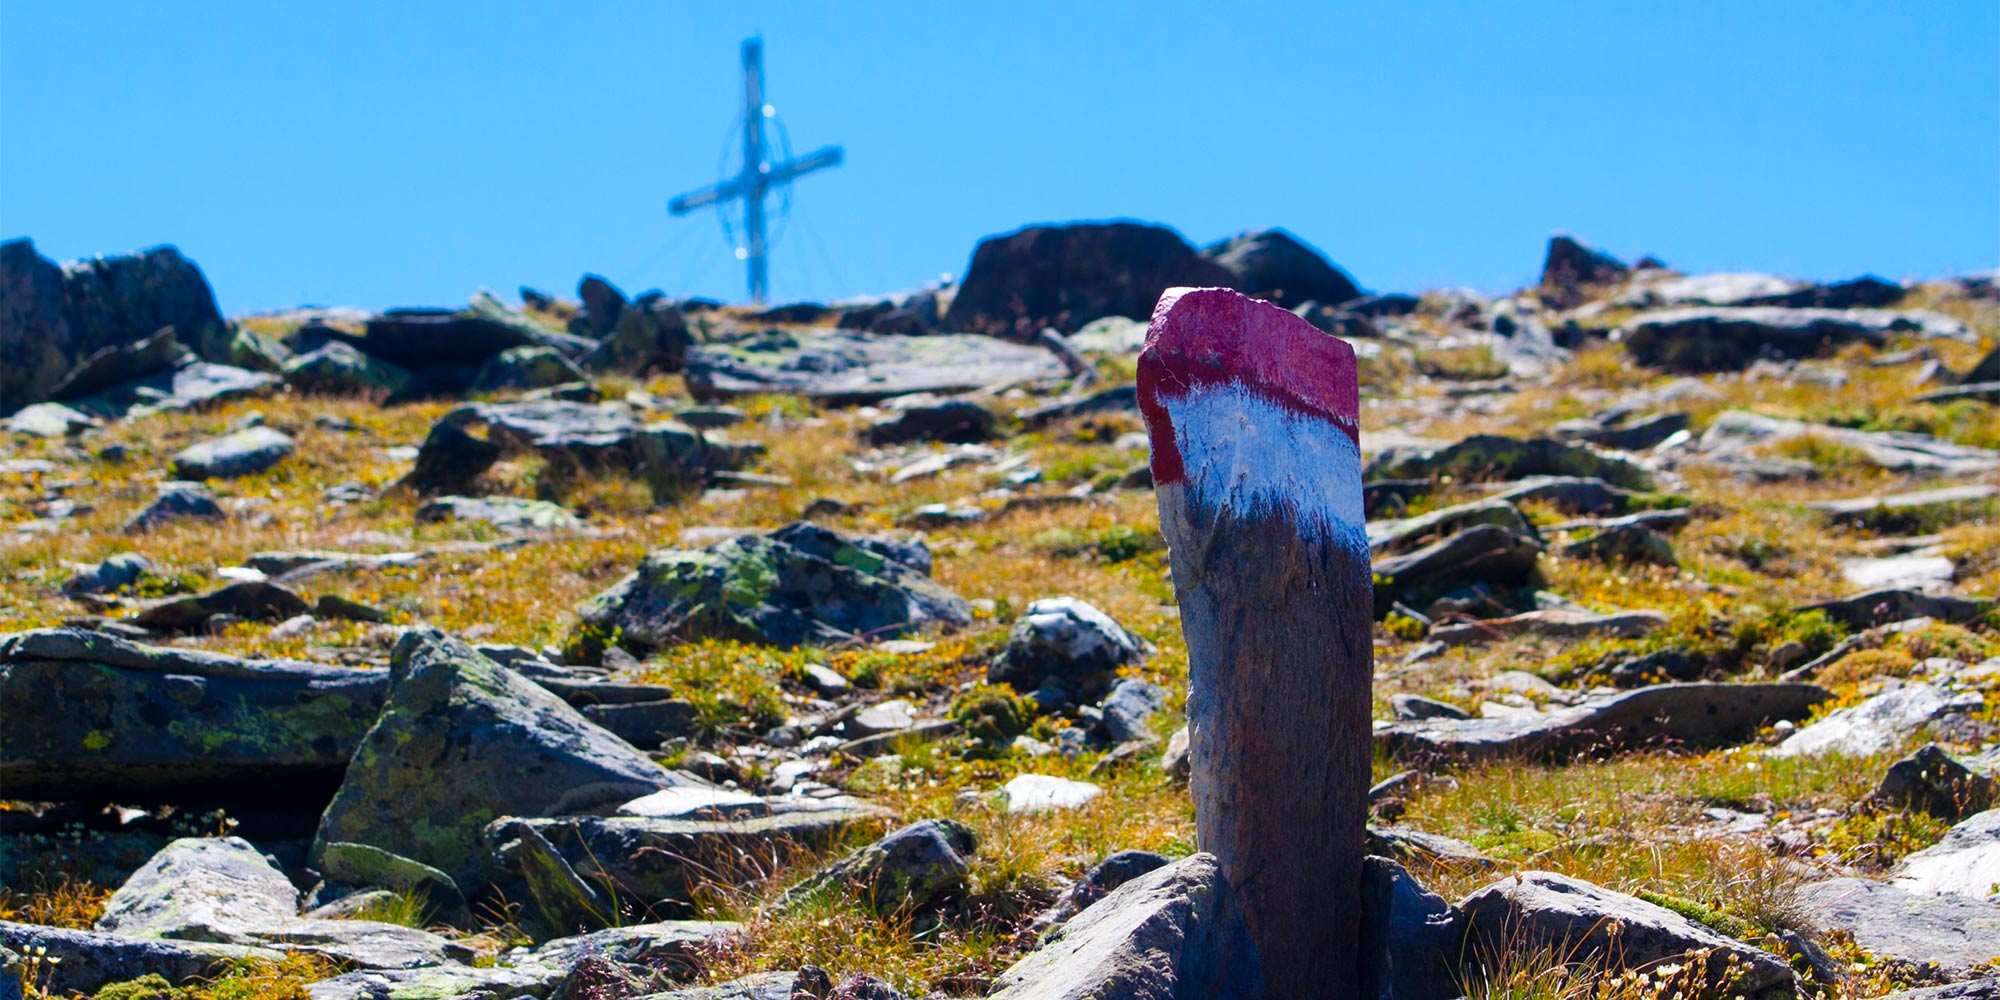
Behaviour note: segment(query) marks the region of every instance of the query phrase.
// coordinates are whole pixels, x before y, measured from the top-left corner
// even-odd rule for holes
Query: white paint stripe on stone
[[[1366,564],[1368,556],[1358,445],[1334,422],[1284,408],[1238,386],[1199,387],[1180,395],[1161,395],[1183,462],[1188,490],[1197,502],[1239,516],[1272,515],[1294,520],[1302,537],[1313,541],[1338,540]]]

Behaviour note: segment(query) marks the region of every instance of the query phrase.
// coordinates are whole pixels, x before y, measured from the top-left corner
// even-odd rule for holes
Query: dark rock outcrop
[[[1271,300],[1290,310],[1310,301],[1334,307],[1363,295],[1352,278],[1317,251],[1280,227],[1244,233],[1205,248],[1202,255],[1235,275],[1235,287],[1249,296]]]
[[[1423,452],[1389,448],[1367,464],[1363,477],[1365,481],[1427,479],[1449,475],[1458,481],[1506,481],[1538,476],[1594,477],[1619,488],[1645,489],[1650,484],[1645,471],[1628,460],[1595,451],[1584,445],[1547,438],[1518,439],[1492,435],[1475,435],[1443,448]]]
[[[1771,721],[1801,719],[1832,694],[1817,685],[1778,683],[1746,684],[1693,683],[1660,685],[1591,698],[1576,706],[1488,718],[1458,720],[1438,718],[1397,723],[1375,730],[1376,747],[1397,757],[1474,760],[1521,755],[1554,757],[1663,744],[1717,745],[1740,737]]]
[[[945,329],[1027,340],[1047,326],[1068,334],[1104,316],[1148,317],[1161,293],[1170,286],[1235,287],[1236,274],[1201,255],[1171,228],[1134,222],[1110,222],[1028,227],[1010,234],[986,238],[978,245],[945,318]]]

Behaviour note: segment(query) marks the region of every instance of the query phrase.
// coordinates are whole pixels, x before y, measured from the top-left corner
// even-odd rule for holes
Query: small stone
[[[1118,743],[1144,738],[1149,735],[1148,721],[1164,707],[1168,696],[1165,689],[1146,681],[1134,678],[1126,678],[1117,682],[1101,704],[1104,731],[1111,742]]]
[[[160,484],[155,499],[126,523],[123,530],[129,533],[150,531],[173,522],[186,519],[217,520],[224,518],[225,514],[214,496],[205,486],[192,482],[171,481]]]
[[[202,480],[213,478],[236,478],[265,471],[292,454],[296,446],[290,437],[272,428],[257,426],[197,444],[177,453],[172,462],[173,473],[177,479]]]
[[[1148,653],[1142,642],[1097,608],[1071,596],[1036,600],[1012,628],[1006,646],[988,670],[989,683],[1008,683],[1018,691],[1035,691],[1053,683],[1076,701],[1090,701],[1110,687],[1116,668],[1142,661]]]
[[[1070,810],[1082,807],[1102,793],[1102,789],[1094,784],[1047,775],[1022,774],[1009,781],[1002,788],[1008,812],[1012,814]]]

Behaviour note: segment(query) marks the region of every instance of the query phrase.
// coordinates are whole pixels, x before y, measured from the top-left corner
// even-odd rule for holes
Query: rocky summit
[[[1137,998],[1275,998],[1287,969],[1256,904],[1307,878],[1231,868],[1246,846],[1198,835],[1195,800],[1246,810],[1313,786],[1338,735],[1374,757],[1349,792],[1353,835],[1278,828],[1257,834],[1359,861],[1351,906],[1317,914],[1348,932],[1356,990],[1371,1000],[1837,1000],[1993,997],[2000,971],[2000,294],[1995,276],[1809,281],[1765,273],[1687,274],[1562,235],[1519,253],[1535,284],[1508,293],[1374,288],[1303,233],[1269,226],[1198,246],[1168,226],[1121,220],[1031,226],[978,242],[959,281],[831,304],[727,305],[583,276],[573,297],[537,291],[378,311],[323,306],[243,315],[174,247],[61,263],[16,238],[0,255],[0,995],[131,1000]],[[1185,456],[1150,452],[1158,389],[1135,375],[1156,303],[1178,285],[1230,289],[1256,299],[1257,321],[1356,366],[1359,490],[1339,497],[1356,571],[1353,621],[1293,622],[1279,593],[1222,615],[1176,596],[1271,577],[1304,594],[1325,584],[1319,557],[1268,557],[1257,527],[1168,551],[1160,510],[1193,511]],[[1254,789],[1204,785],[1300,725],[1295,717],[1206,723],[1259,691],[1190,684],[1191,645],[1221,625],[1253,644],[1324,626],[1326,670],[1373,651],[1372,698]],[[1259,437],[1230,482],[1282,481],[1301,459]],[[1210,425],[1260,432],[1248,401]]]

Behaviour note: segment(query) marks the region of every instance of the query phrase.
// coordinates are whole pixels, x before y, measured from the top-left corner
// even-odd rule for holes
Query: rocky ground
[[[962,284],[873,300],[755,311],[583,283],[574,302],[523,289],[523,309],[483,294],[462,310],[307,310],[223,319],[197,269],[170,249],[59,267],[19,240],[1,247],[0,396],[10,414],[0,484],[0,957],[30,996],[627,998],[1255,995],[1254,974],[1228,962],[1232,922],[1212,859],[1197,850],[1184,773],[1186,663],[1131,379],[1149,305],[1168,284],[1226,284],[1273,300],[1352,342],[1361,358],[1366,495],[1376,580],[1376,775],[1363,946],[1366,991],[1395,1000],[1707,996],[1993,996],[2000,949],[2000,410],[2000,295],[1991,278],[1814,285],[1761,275],[1686,275],[1552,240],[1541,284],[1510,296],[1372,294],[1283,232],[1256,233],[1200,251],[1157,226],[1038,227],[982,243]]]

